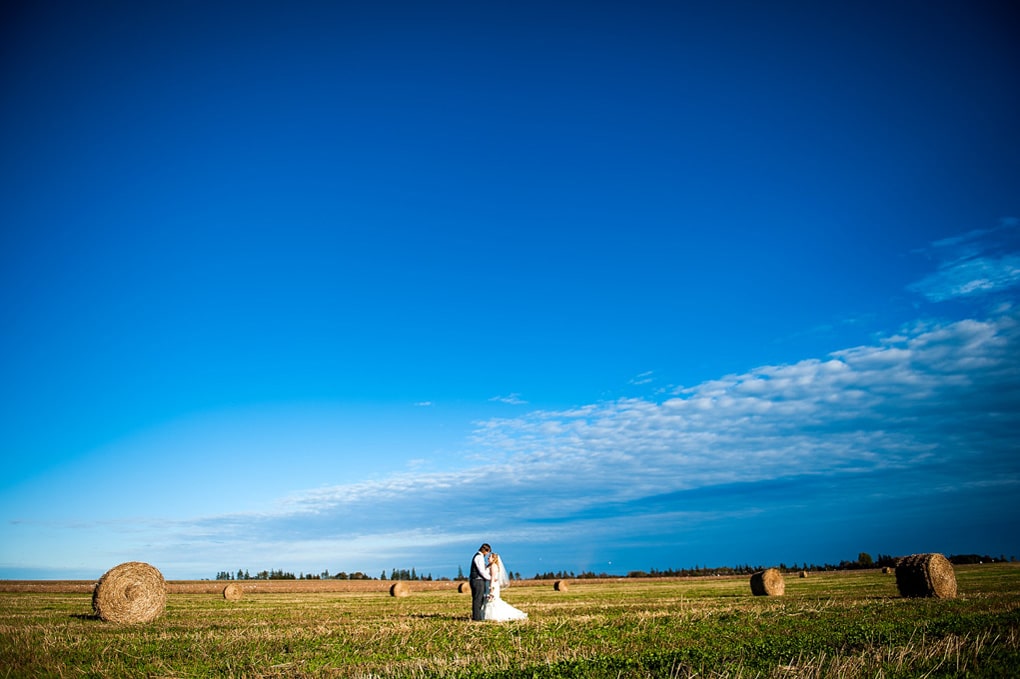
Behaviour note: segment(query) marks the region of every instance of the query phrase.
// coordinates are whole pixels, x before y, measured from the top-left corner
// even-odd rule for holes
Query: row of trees
[[[307,574],[301,573],[297,575],[293,573],[280,570],[261,571],[252,576],[247,569],[240,569],[235,573],[221,571],[216,574],[216,580],[291,580],[302,579],[307,580],[330,579],[355,580],[370,580],[374,578],[361,572],[348,573],[342,572],[332,575],[326,570],[319,574]]]
[[[869,553],[861,552],[855,561],[844,560],[836,564],[794,563],[790,565],[781,562],[776,568],[783,572],[850,570],[868,568],[895,567],[897,557],[879,553],[874,559]],[[354,573],[340,572],[331,575],[327,569],[319,574],[295,574],[281,570],[260,571],[253,576],[245,569],[240,569],[235,573],[223,571],[216,574],[216,580],[280,580],[309,579],[369,580],[375,579],[359,571]],[[729,567],[703,567],[696,565],[692,568],[640,571],[629,571],[625,577],[634,578],[665,577],[686,577],[732,575],[748,575],[763,570],[765,566],[745,564]],[[535,580],[616,578],[620,575],[583,571],[579,573],[561,570],[534,574]],[[434,581],[432,574],[418,574],[415,568],[407,569],[394,568],[389,574],[383,569],[378,580]],[[971,564],[1016,561],[1016,557],[965,554],[961,555],[949,555],[948,560],[955,564]],[[522,580],[520,571],[507,574],[513,580]],[[462,569],[458,567],[457,581],[467,580]],[[443,577],[435,580],[446,581],[450,579]]]
[[[264,570],[251,575],[247,569],[239,569],[236,573],[221,571],[216,574],[216,580],[295,580],[299,579],[308,580],[332,579],[345,580],[370,580],[375,579],[362,572],[347,573],[343,571],[333,574],[326,570],[318,574],[297,574],[281,570]],[[426,575],[419,575],[414,568],[411,569],[393,569],[389,576],[384,569],[378,578],[382,580],[401,580],[432,581],[433,577],[430,573]],[[447,578],[441,578],[438,580],[450,580]]]
[[[418,581],[433,581],[431,573],[424,575],[417,574],[415,568],[409,570],[405,569],[393,569],[388,578],[385,569],[381,574],[380,579],[385,580]],[[448,578],[442,578],[439,580],[448,580]]]
[[[963,555],[953,555],[947,558],[954,564],[971,564],[1016,562],[1018,557],[1012,556],[1007,559],[1004,554],[997,557],[992,557],[988,555],[968,554]]]
[[[638,570],[628,572],[625,577],[633,578],[681,577],[736,575],[749,575],[765,569],[763,565],[744,564],[740,565],[717,567],[703,567],[697,564],[692,568]],[[806,563],[789,565],[782,563],[775,567],[784,572],[839,570],[879,567],[887,565],[895,565],[895,558],[885,555],[879,555],[879,560],[875,561],[868,553],[861,553],[856,561],[841,561],[839,565],[826,564],[822,565]],[[557,572],[536,573],[535,579],[597,579],[619,577],[611,574],[586,571],[576,574],[572,571],[555,571]]]
[[[898,557],[879,553],[874,559],[869,553],[861,552],[856,561],[843,560],[836,564],[794,563],[790,565],[782,563],[775,567],[782,572],[810,572],[895,567]],[[692,569],[677,569],[641,571],[631,571],[626,577],[681,577],[723,575],[748,575],[763,570],[766,566],[745,564],[731,567],[716,567],[712,568],[696,566]],[[1015,556],[1008,559],[1003,555],[997,558],[986,555],[967,554],[969,555],[949,555],[948,560],[955,564],[968,564],[1016,561]],[[581,573],[577,578],[594,577],[608,577],[604,574],[596,575],[589,573]]]
[[[462,568],[458,566],[458,573],[454,580],[455,581],[466,581],[468,578],[464,576]],[[522,578],[520,572],[508,572],[507,577],[511,580],[521,580]]]

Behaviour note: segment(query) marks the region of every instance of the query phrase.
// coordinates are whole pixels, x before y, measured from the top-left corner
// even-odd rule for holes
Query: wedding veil
[[[510,582],[505,566],[501,557],[498,563],[499,574],[498,575],[498,580],[502,588],[509,586]]]

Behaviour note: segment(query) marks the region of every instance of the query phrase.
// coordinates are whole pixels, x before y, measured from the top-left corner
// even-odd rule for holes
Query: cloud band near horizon
[[[1020,482],[1014,461],[1013,434],[1020,403],[1020,323],[1015,313],[982,320],[923,324],[874,345],[842,350],[823,360],[807,360],[784,366],[767,366],[676,391],[664,400],[628,398],[559,411],[537,410],[520,417],[481,421],[474,435],[475,465],[441,473],[399,474],[380,480],[324,488],[290,497],[268,515],[233,518],[241,524],[258,523],[260,533],[283,533],[329,544],[382,543],[407,554],[478,535],[499,535],[504,542],[562,542],[581,527],[602,534],[633,531],[633,521],[702,523],[764,511],[756,503],[757,492],[787,483],[786,503],[806,503],[791,480],[811,479],[814,484],[837,483],[886,496],[950,493],[975,487],[1015,488]],[[731,496],[724,509],[701,500],[740,487],[746,501]],[[881,480],[899,475],[914,481],[889,487]]]
[[[519,417],[479,422],[462,468],[442,472],[394,474],[382,479],[320,488],[286,497],[265,512],[166,522],[134,521],[129,531],[111,524],[76,527],[82,533],[117,531],[126,551],[150,542],[156,532],[166,538],[158,551],[172,559],[183,550],[202,555],[203,563],[228,566],[253,549],[283,561],[362,564],[442,563],[441,552],[456,552],[480,537],[498,536],[501,544],[555,547],[585,535],[599,535],[604,542],[627,539],[637,524],[648,539],[666,540],[689,531],[798,506],[824,507],[823,487],[838,485],[841,493],[927,503],[955,493],[993,490],[1015,492],[1020,480],[1015,461],[1015,423],[1020,404],[1020,319],[1015,312],[979,320],[920,324],[880,342],[789,365],[767,366],[673,391],[665,399],[626,398],[562,410],[535,410]]]

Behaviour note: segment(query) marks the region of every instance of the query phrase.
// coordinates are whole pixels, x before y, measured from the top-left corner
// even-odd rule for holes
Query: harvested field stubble
[[[220,593],[224,584],[202,593],[170,593],[165,615],[147,625],[106,625],[88,614],[88,593],[9,592],[0,582],[0,665],[9,676],[194,677],[199,676],[385,678],[444,676],[456,679],[584,677],[594,679],[646,679],[650,677],[840,677],[965,676],[983,678],[1015,676],[1020,663],[1020,564],[956,567],[961,589],[969,595],[951,601],[899,597],[894,579],[879,572],[812,572],[807,580],[792,579],[784,597],[755,597],[748,591],[747,576],[610,580],[572,580],[569,597],[553,590],[549,581],[517,581],[503,596],[530,615],[528,622],[476,625],[469,623],[470,604],[452,582],[444,589],[415,588],[414,597],[390,600],[385,591],[393,582],[381,581],[362,591],[309,591],[301,581],[279,582],[275,591],[246,591],[243,605],[225,605]]]

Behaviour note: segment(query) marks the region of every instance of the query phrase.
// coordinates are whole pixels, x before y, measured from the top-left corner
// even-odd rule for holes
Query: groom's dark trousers
[[[484,602],[486,586],[486,581],[476,567],[474,559],[472,559],[470,571],[470,585],[472,597],[472,620],[477,621],[482,620],[482,610]]]
[[[472,620],[478,621],[482,619],[482,610],[484,602],[486,582],[483,578],[472,578],[470,582],[472,597]]]

